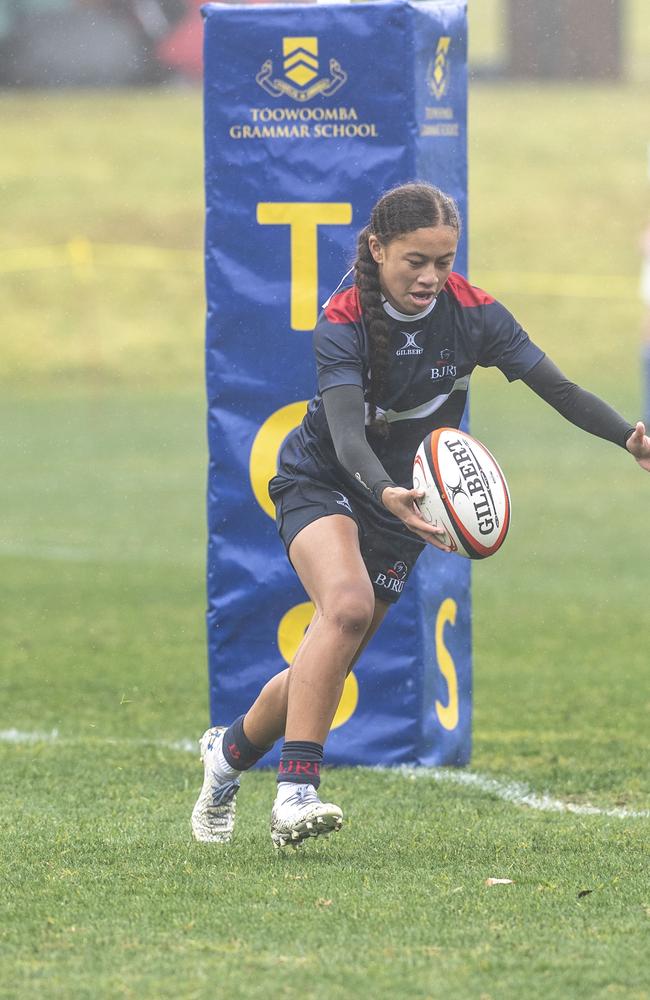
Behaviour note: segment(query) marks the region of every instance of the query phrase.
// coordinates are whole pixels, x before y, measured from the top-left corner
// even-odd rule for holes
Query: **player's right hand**
[[[400,487],[386,487],[381,494],[381,502],[388,510],[402,521],[410,531],[417,535],[424,541],[445,552],[451,552],[452,548],[442,540],[446,535],[444,528],[436,527],[427,523],[421,514],[417,506],[417,501],[423,499],[425,495],[424,491],[415,489],[408,490]]]
[[[628,439],[626,443],[627,450],[633,455],[640,466],[646,471],[650,471],[650,438],[646,434],[646,429],[645,424],[641,422],[637,422],[634,433]]]

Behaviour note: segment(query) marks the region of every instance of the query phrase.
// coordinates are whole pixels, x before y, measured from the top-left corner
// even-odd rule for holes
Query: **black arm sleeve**
[[[368,443],[365,434],[365,404],[363,390],[355,385],[338,385],[325,390],[322,395],[326,418],[338,460],[345,470],[373,493],[376,499],[381,502],[381,496],[385,487],[395,485]]]
[[[569,380],[546,355],[530,372],[522,378],[523,382],[573,424],[590,433],[624,447],[634,427],[611,407],[599,398]]]

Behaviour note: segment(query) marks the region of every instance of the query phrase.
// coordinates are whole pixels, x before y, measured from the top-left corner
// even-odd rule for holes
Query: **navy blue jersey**
[[[401,314],[386,302],[390,339],[390,363],[385,389],[377,404],[377,416],[383,414],[391,429],[387,438],[367,426],[367,441],[396,485],[412,488],[412,460],[421,441],[434,428],[460,425],[467,398],[470,376],[476,366],[498,367],[511,382],[524,376],[545,356],[505,307],[483,291],[470,285],[461,275],[452,272],[435,302],[416,316]],[[367,400],[370,377],[368,338],[361,312],[358,290],[349,274],[325,305],[313,333],[318,377],[318,393],[311,401],[302,424],[286,438],[279,455],[279,472],[289,476],[299,474],[315,479],[335,477],[344,489],[355,493],[364,488],[338,463],[327,423],[321,394],[332,386],[353,385],[363,388]]]

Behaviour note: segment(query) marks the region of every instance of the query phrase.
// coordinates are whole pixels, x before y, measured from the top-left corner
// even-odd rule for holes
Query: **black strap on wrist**
[[[380,503],[382,502],[382,495],[384,490],[389,487],[395,487],[396,484],[391,479],[384,479],[379,481],[372,486],[372,492],[376,500]]]

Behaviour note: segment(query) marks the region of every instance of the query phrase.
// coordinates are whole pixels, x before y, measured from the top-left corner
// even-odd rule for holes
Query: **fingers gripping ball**
[[[507,485],[501,469],[492,455],[478,440],[454,428],[440,428],[428,435],[419,447],[414,460],[413,480],[414,488],[424,491],[424,497],[417,503],[422,514],[429,523],[445,528],[449,545],[457,554],[472,559],[482,559],[492,555],[499,549],[505,540],[510,525],[510,498]]]

